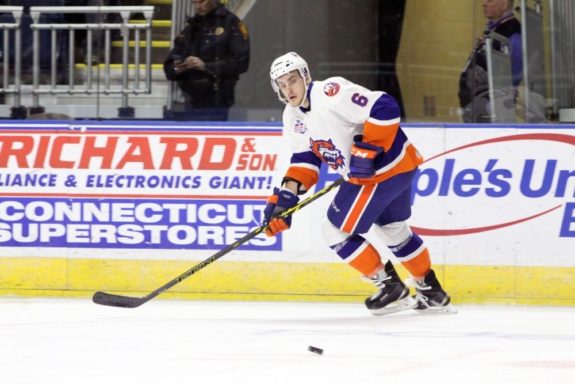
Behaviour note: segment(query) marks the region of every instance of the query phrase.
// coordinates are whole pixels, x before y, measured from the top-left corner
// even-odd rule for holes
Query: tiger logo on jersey
[[[331,139],[327,140],[314,140],[310,137],[310,148],[315,155],[324,162],[328,164],[332,169],[336,170],[345,166],[345,159],[342,154],[340,150],[336,148]]]
[[[340,88],[340,87],[339,83],[333,82],[331,82],[324,85],[323,92],[328,96],[334,96],[339,92]]]

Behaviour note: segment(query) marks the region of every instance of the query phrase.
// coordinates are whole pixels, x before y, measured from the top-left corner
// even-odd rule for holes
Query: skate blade
[[[390,314],[404,311],[409,310],[417,306],[417,301],[410,296],[405,297],[405,298],[380,309],[370,309],[371,313],[376,316],[381,316]]]
[[[456,314],[457,312],[456,308],[451,304],[447,304],[449,305],[438,307],[428,307],[424,309],[418,309],[414,311],[416,312],[423,315],[440,314]]]

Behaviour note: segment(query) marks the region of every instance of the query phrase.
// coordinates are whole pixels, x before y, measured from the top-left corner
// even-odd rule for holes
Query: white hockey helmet
[[[276,80],[282,76],[295,70],[297,70],[306,83],[307,87],[307,79],[310,75],[308,64],[301,56],[294,52],[290,52],[275,59],[270,68],[270,79],[273,90],[277,93],[280,100],[285,102],[284,98],[282,97],[281,92],[276,82]]]

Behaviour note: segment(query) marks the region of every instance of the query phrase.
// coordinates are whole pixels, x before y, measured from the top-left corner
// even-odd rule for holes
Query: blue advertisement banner
[[[103,199],[83,198],[79,199],[57,198],[0,198],[0,246],[52,247],[99,248],[208,249],[219,249],[240,239],[260,225],[265,202],[244,200],[201,200],[117,199]],[[248,250],[281,250],[281,237],[268,237],[261,235],[242,245],[239,249]]]

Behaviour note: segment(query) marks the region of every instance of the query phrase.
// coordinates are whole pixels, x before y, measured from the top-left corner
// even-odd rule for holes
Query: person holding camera
[[[249,65],[250,51],[249,34],[246,26],[239,18],[216,0],[191,0],[196,12],[194,16],[189,18],[186,26],[180,34],[175,38],[173,48],[169,53],[164,63],[164,71],[168,80],[177,82],[186,99],[184,112],[182,118],[186,120],[222,121],[228,120],[229,109],[234,103],[235,86],[240,74],[245,73]]]

